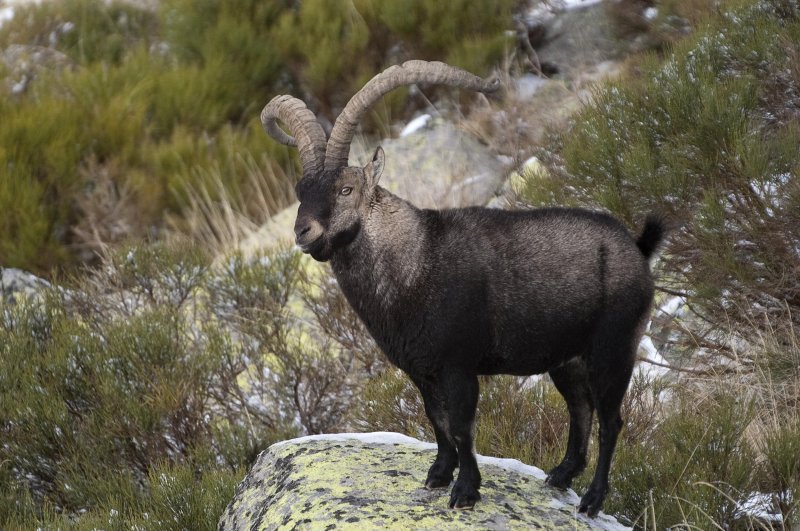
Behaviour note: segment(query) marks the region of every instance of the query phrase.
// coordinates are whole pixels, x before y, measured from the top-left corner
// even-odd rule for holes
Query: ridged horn
[[[492,92],[499,88],[499,79],[485,80],[466,71],[440,62],[432,62],[412,60],[399,65],[393,66],[376,75],[358,92],[352,97],[336,120],[328,140],[324,166],[326,171],[335,170],[348,165],[349,150],[357,126],[364,114],[381,97],[394,89],[404,85],[423,83],[446,85],[481,92]]]
[[[326,136],[312,111],[307,108],[304,102],[294,97],[287,95],[280,95],[274,97],[263,109],[261,113],[261,121],[266,132],[274,139],[280,143],[298,148],[304,177],[310,175],[318,175],[322,173],[324,166],[326,143]],[[287,134],[278,124],[278,119],[286,125],[291,134]]]

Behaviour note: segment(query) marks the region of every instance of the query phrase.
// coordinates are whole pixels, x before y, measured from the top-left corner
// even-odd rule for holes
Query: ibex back
[[[278,141],[299,147],[304,175],[295,188],[300,204],[295,227],[297,245],[317,260],[330,262],[343,293],[391,362],[405,371],[420,390],[439,448],[424,485],[430,488],[449,487],[456,467],[460,470],[450,496],[450,508],[471,508],[479,499],[480,475],[473,452],[474,419],[478,398],[478,375],[548,373],[566,401],[571,418],[565,458],[548,475],[548,484],[564,489],[584,469],[594,411],[598,414],[600,447],[594,478],[578,509],[596,516],[608,491],[608,473],[621,425],[620,406],[633,371],[635,352],[653,299],[653,283],[647,261],[662,238],[663,227],[656,217],[648,218],[642,233],[636,241],[621,224],[608,215],[579,209],[549,209],[506,211],[481,208],[421,210],[379,186],[385,155],[380,147],[365,167],[347,167],[349,146],[361,115],[382,95],[401,85],[420,82],[445,84],[488,93],[498,85],[444,64],[411,61],[380,73],[353,97],[334,124],[329,140],[304,103],[290,96],[276,96],[261,113],[266,131]],[[289,126],[291,137],[276,125],[277,118]]]

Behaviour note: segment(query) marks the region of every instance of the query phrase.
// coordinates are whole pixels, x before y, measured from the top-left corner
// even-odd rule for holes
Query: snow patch
[[[408,123],[399,134],[400,137],[404,137],[410,135],[419,131],[425,128],[433,117],[429,114],[424,114],[415,118]]]
[[[513,472],[535,477],[543,481],[546,479],[547,475],[544,471],[534,466],[525,464],[515,459],[484,456],[478,455],[477,459],[479,463],[491,465]]]
[[[0,8],[0,28],[7,22],[13,19],[15,10],[13,6],[6,6]]]
[[[521,166],[523,170],[527,169],[531,169],[537,167],[540,163],[539,159],[535,156],[532,156],[524,161]]]
[[[582,8],[601,3],[602,0],[561,0],[552,2],[553,5],[558,6],[560,5],[562,10],[569,10]]]
[[[41,0],[6,0],[4,1],[0,1],[0,28],[7,22],[14,18],[16,6],[17,7],[28,4],[39,4]]]
[[[549,81],[542,77],[531,74],[525,74],[514,80],[517,96],[522,99],[529,99],[544,85]]]
[[[27,75],[23,75],[21,80],[14,84],[11,88],[11,93],[15,95],[20,94],[25,91],[27,87],[29,79],[28,79]]]
[[[545,374],[535,374],[524,378],[522,385],[522,389],[530,389],[534,387],[540,383],[544,378]]]
[[[370,433],[352,433],[324,434],[310,435],[275,443],[269,448],[279,448],[285,445],[292,444],[300,444],[309,441],[327,440],[330,441],[341,441],[354,439],[366,444],[392,444],[390,445],[405,444],[415,446],[422,449],[437,449],[436,443],[427,443],[405,435],[393,432],[372,432]]]
[[[543,1],[539,2],[524,15],[529,24],[541,24],[553,18],[558,13],[571,10],[583,8],[598,4],[603,0],[552,0],[548,1]]]
[[[669,372],[668,368],[661,365],[669,365],[668,361],[659,353],[652,340],[649,336],[645,335],[640,341],[639,348],[645,351],[646,355],[646,359],[638,363],[636,369],[636,373],[645,377],[649,380],[664,377]]]
[[[479,174],[471,176],[463,180],[459,185],[461,188],[479,183],[487,179],[492,177],[492,173],[484,172]]]
[[[777,502],[779,496],[774,493],[751,492],[743,501],[737,503],[737,513],[743,516],[747,516],[758,520],[780,525],[783,521]],[[791,500],[791,496],[787,491],[785,494]]]
[[[676,296],[671,298],[665,303],[659,307],[659,312],[672,317],[681,317],[685,313],[686,307],[686,298],[681,296]]]

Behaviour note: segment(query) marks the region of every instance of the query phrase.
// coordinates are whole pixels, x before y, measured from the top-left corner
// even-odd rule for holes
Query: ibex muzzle
[[[296,243],[304,253],[308,253],[320,242],[325,230],[320,220],[325,220],[328,216],[325,209],[317,202],[307,202],[300,203],[294,228]]]

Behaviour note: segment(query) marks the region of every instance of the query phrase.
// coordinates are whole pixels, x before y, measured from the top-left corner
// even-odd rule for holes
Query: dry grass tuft
[[[81,171],[85,183],[81,194],[76,194],[75,200],[78,213],[77,220],[72,227],[71,247],[81,262],[89,265],[98,263],[100,259],[113,245],[122,243],[126,240],[141,237],[148,229],[143,224],[131,192],[119,177],[119,169],[113,162],[102,164],[92,157],[84,166]]]
[[[218,168],[195,170],[204,176],[196,180],[202,184],[187,188],[188,206],[180,217],[168,217],[171,238],[187,238],[201,246],[212,256],[220,256],[238,247],[240,243],[253,234],[272,216],[294,201],[293,183],[295,179],[277,165],[264,161],[259,165],[251,155],[237,155],[234,168],[245,175],[244,184],[238,187],[231,186],[222,171]]]
[[[618,74],[619,68],[606,64],[596,65],[585,65],[580,75],[570,80],[556,80],[543,76],[520,76],[519,58],[513,52],[507,58],[496,74],[501,81],[501,99],[493,98],[485,105],[473,107],[469,115],[459,122],[460,127],[490,147],[494,152],[512,158],[516,166],[531,157],[541,148],[551,144],[551,137],[566,130],[575,112],[591,99],[593,88],[598,82]]]

